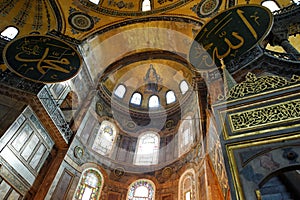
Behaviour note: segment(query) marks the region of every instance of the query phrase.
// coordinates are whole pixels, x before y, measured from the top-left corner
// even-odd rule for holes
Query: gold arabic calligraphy
[[[22,52],[18,53],[15,57],[16,60],[27,63],[37,62],[37,67],[38,71],[42,74],[44,74],[46,73],[46,69],[50,69],[66,73],[70,73],[70,71],[58,65],[58,64],[69,65],[70,63],[70,61],[66,58],[61,58],[60,60],[56,60],[46,59],[48,55],[49,51],[49,48],[46,48],[41,58],[39,59],[26,59],[21,57],[21,55],[25,52]]]
[[[203,41],[207,41],[207,39],[212,39],[214,41],[207,44],[197,45],[195,49],[197,52],[194,58],[201,57],[200,64],[204,61],[205,66],[211,67],[214,63],[212,61],[216,62],[217,61],[225,58],[229,56],[235,57],[239,49],[245,44],[246,40],[242,32],[225,30],[223,29],[230,23],[235,23],[236,19],[233,16],[234,12],[230,12],[224,17],[219,21],[217,19],[213,21],[217,23],[209,30],[206,28],[203,29],[203,32],[198,39],[198,41],[202,40]],[[255,29],[244,15],[244,11],[237,9],[235,12],[244,24],[249,32],[251,33],[250,35],[255,39],[255,43],[259,39],[258,35]],[[258,12],[254,12],[250,17],[257,26],[260,26]],[[210,52],[211,57],[210,59],[206,52]],[[220,40],[215,41],[215,36],[217,36]],[[221,39],[224,43],[220,43]],[[211,37],[212,34],[216,35]],[[226,43],[226,46],[222,45]]]

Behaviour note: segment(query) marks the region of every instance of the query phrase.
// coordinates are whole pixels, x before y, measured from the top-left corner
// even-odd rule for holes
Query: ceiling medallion
[[[134,121],[128,121],[127,123],[127,127],[132,130],[136,128],[136,125]]]
[[[167,167],[165,168],[164,168],[162,172],[162,176],[165,178],[168,178],[172,175],[173,171],[171,167]]]
[[[113,171],[115,176],[120,178],[121,177],[125,174],[125,172],[124,168],[120,167],[118,167],[113,170],[115,171]]]
[[[94,22],[91,16],[88,15],[84,13],[80,12],[75,12],[71,14],[70,15],[68,19],[69,23],[75,30],[82,31],[87,31],[91,30],[94,26]]]
[[[218,10],[222,2],[220,1],[222,0],[204,0],[200,2],[197,7],[196,12],[197,10],[197,15],[202,18],[204,17],[208,17],[209,16]]]
[[[84,152],[84,151],[81,147],[77,146],[74,148],[74,156],[77,158],[81,158],[83,156]]]

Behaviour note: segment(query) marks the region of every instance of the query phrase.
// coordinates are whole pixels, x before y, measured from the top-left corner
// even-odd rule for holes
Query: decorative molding
[[[179,0],[173,3],[162,7],[154,8],[153,9],[153,10],[145,12],[141,11],[121,11],[119,10],[121,6],[123,9],[123,7],[122,3],[112,1],[114,2],[112,3],[117,3],[118,10],[103,7],[95,4],[87,0],[79,0],[80,3],[84,6],[96,12],[107,15],[119,17],[136,17],[145,16],[149,15],[162,13],[168,11],[169,11],[187,4],[193,0]]]
[[[121,0],[122,1],[108,0],[108,5],[111,6],[119,8],[117,9],[127,8],[125,9],[130,9],[134,8],[134,3],[132,2],[125,2]]]

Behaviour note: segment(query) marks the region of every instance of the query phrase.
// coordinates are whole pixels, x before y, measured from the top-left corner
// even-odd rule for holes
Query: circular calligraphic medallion
[[[75,29],[81,31],[87,31],[91,30],[94,26],[94,22],[91,16],[88,15],[84,13],[80,12],[74,12],[69,16],[68,20],[71,26]]]
[[[246,5],[240,5],[229,9],[217,15],[202,27],[192,44],[189,54],[189,61],[197,70],[205,70],[221,66],[221,58],[226,63],[248,51],[262,41],[269,32],[273,24],[273,16],[268,8],[258,5],[252,5],[248,4]]]
[[[81,58],[77,50],[67,43],[63,41],[53,37],[42,35],[29,35],[14,40],[8,44],[5,48],[3,52],[3,58],[8,68],[13,72],[20,76],[35,82],[48,83],[53,83],[65,81],[75,76],[79,71],[81,64]]]

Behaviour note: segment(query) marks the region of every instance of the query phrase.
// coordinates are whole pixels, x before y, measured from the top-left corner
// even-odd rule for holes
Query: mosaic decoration
[[[253,48],[258,43],[263,40],[270,30],[273,23],[272,13],[265,7],[257,5],[244,5],[242,6],[237,6],[227,10],[217,15],[206,24],[205,24],[197,35],[191,47],[189,54],[189,60],[196,69],[201,70],[211,69],[212,68],[221,66],[220,59],[223,59],[226,64],[232,59],[240,56],[244,53]]]
[[[162,176],[165,178],[168,178],[172,175],[173,171],[171,167],[167,167],[165,168],[164,168],[162,172]]]
[[[173,2],[173,0],[157,0],[157,2],[161,5],[167,2]]]
[[[48,83],[55,83],[68,80],[76,75],[79,71],[81,64],[81,58],[78,52],[71,46],[65,42],[49,36],[41,35],[31,35],[23,37],[14,40],[6,46],[3,53],[3,57],[5,62],[10,70],[15,73],[22,77],[30,80],[35,82]]]
[[[37,1],[35,7],[35,11],[36,15],[35,15],[32,27],[33,30],[37,30],[41,29],[41,28],[43,25],[43,6],[42,1]]]
[[[269,106],[262,107],[257,109],[249,110],[245,112],[234,113],[234,114],[229,115],[229,118],[231,123],[231,127],[233,131],[242,131],[251,128],[259,127],[269,125],[276,123],[278,123],[290,121],[298,119],[300,119],[300,100],[293,100],[293,101],[281,103]]]
[[[1,16],[5,16],[9,14],[9,13],[15,6],[15,4],[19,1],[17,0],[7,0],[3,2],[3,0],[0,5],[0,10]]]
[[[94,27],[95,23],[99,22],[101,20],[97,17],[93,17],[76,9],[71,7],[69,10],[69,14],[68,21],[72,28],[72,32],[73,34],[77,34],[81,32],[88,31],[92,29]]]
[[[132,2],[128,2],[126,3],[123,1],[119,1],[109,0],[108,3],[109,6],[112,6],[116,7],[120,9],[125,8],[130,9],[134,8],[134,4]]]
[[[68,19],[69,23],[75,30],[82,31],[87,31],[91,30],[94,26],[94,22],[92,18],[88,15],[84,13],[80,12],[75,12],[70,15]]]
[[[115,171],[113,171],[115,176],[117,177],[121,177],[124,176],[125,172],[124,168],[120,167],[117,168],[113,170]]]
[[[74,156],[77,158],[81,158],[83,155],[84,151],[81,147],[77,146],[74,148]]]
[[[79,0],[80,3],[84,6],[92,10],[101,14],[114,16],[125,17],[133,17],[144,16],[154,14],[156,14],[168,11],[182,6],[187,4],[193,0],[179,0],[171,4],[158,8],[156,8],[150,11],[144,12],[140,10],[136,11],[129,11],[127,10],[121,11],[121,9],[117,10],[115,10],[109,7],[110,8],[107,8],[102,6],[104,5],[100,6],[93,3],[88,0]],[[120,5],[118,6],[120,7],[122,7],[122,3],[115,2],[116,1],[111,0],[111,2],[114,2]]]
[[[196,14],[201,18],[208,17],[215,13],[219,8],[222,2],[219,0],[203,0],[197,5],[196,10]]]
[[[13,21],[17,27],[18,26],[23,27],[26,23],[27,17],[29,16],[28,12],[29,13],[32,6],[33,1],[31,0],[26,0],[23,5],[22,8],[24,8],[20,10],[16,17],[14,17]]]

